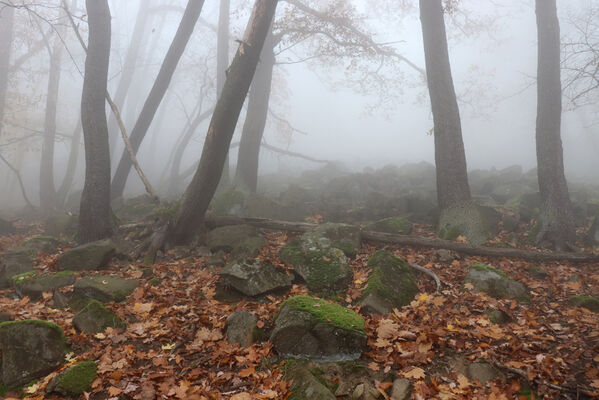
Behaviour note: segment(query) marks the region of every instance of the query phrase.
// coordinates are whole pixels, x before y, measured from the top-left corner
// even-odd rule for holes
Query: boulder
[[[483,385],[490,381],[493,381],[497,379],[505,379],[505,376],[491,364],[484,360],[477,360],[469,365],[467,371],[467,375],[469,379],[478,381]]]
[[[270,339],[279,355],[288,358],[308,359],[323,362],[332,362],[354,360],[358,359],[366,345],[367,338],[363,318],[351,310],[334,303],[328,303],[321,299],[305,296],[296,296],[285,301],[282,305],[276,319]]]
[[[14,247],[7,249],[7,250],[0,260],[0,289],[8,288],[12,286],[12,282],[11,278],[16,275],[18,275],[33,271],[33,264],[35,260],[35,254],[29,249],[21,247]]]
[[[367,229],[374,231],[395,234],[409,235],[412,231],[412,223],[404,218],[402,217],[389,217],[374,222],[367,225]]]
[[[86,299],[94,299],[103,302],[120,302],[125,300],[139,285],[139,280],[127,279],[116,276],[106,275],[96,275],[82,278],[76,281],[74,287],[74,293],[75,297]]]
[[[15,276],[12,278],[14,287],[17,294],[21,297],[27,296],[32,300],[38,300],[42,298],[43,292],[51,292],[58,288],[74,284],[76,280],[75,274],[69,270],[47,275],[39,275],[35,272]]]
[[[16,233],[16,230],[12,223],[4,219],[0,218],[0,236],[7,236]]]
[[[33,254],[42,253],[50,254],[56,252],[59,244],[58,240],[51,236],[34,236],[24,241],[19,247],[30,250]]]
[[[47,218],[44,223],[44,226],[46,234],[57,237],[64,236],[74,236],[77,232],[77,226],[78,220],[77,216],[72,215],[68,214],[57,214]]]
[[[512,215],[508,214],[504,214],[501,220],[503,229],[508,232],[515,232],[518,230],[519,224],[519,219]]]
[[[90,390],[92,383],[96,377],[98,368],[96,362],[92,361],[83,361],[67,369],[56,376],[48,385],[46,389],[46,393],[57,393],[67,397],[77,397],[85,392]]]
[[[328,387],[323,384],[320,379],[314,376],[308,366],[304,362],[287,361],[287,367],[285,373],[285,379],[293,382],[290,389],[292,394],[291,393],[290,399],[336,400],[337,398]]]
[[[230,225],[213,229],[206,235],[206,245],[214,253],[219,251],[234,252],[238,255],[242,253],[248,254],[257,250],[267,242],[265,238],[261,236],[260,232],[254,227],[247,225]]]
[[[361,246],[361,231],[359,227],[352,225],[337,223],[326,223],[319,226],[316,232],[317,235],[320,235],[330,240],[331,246],[342,250],[347,257],[355,257],[359,251]]]
[[[591,311],[599,313],[599,298],[594,296],[586,295],[577,295],[579,296],[574,296],[570,298],[570,303],[575,306],[580,307],[586,308]]]
[[[407,400],[411,398],[412,388],[412,382],[408,379],[402,378],[398,378],[393,381],[391,396],[391,400]]]
[[[466,277],[464,282],[472,284],[476,290],[484,292],[495,298],[504,298],[515,299],[526,302],[530,301],[528,291],[523,284],[512,279],[501,271],[485,264],[481,263],[477,263],[472,265]]]
[[[310,290],[320,294],[334,294],[346,288],[351,281],[353,273],[342,250],[332,246],[331,240],[316,232],[308,232],[300,237],[296,237],[289,242],[280,251],[279,255],[281,260],[292,265],[295,271],[307,284]]]
[[[236,262],[226,265],[219,273],[224,284],[231,287],[248,296],[255,296],[275,290],[287,288],[291,286],[292,278],[282,271],[275,268],[271,263],[264,261],[256,261],[252,262]]]
[[[116,247],[111,240],[107,239],[88,243],[68,250],[58,256],[57,262],[58,270],[80,271],[85,270],[96,270],[105,267],[116,252]]]
[[[115,313],[107,309],[101,302],[94,300],[90,300],[86,306],[77,314],[73,317],[73,326],[79,331],[89,334],[93,334],[104,331],[109,327],[120,329],[124,328],[125,324]]]
[[[487,309],[486,313],[492,323],[499,324],[504,324],[512,321],[512,320],[508,314],[501,310],[493,309]]]
[[[252,313],[245,311],[236,311],[227,317],[226,322],[226,329],[227,341],[230,343],[238,343],[242,347],[246,347],[251,346],[255,340],[257,325],[256,327],[257,319]]]
[[[236,190],[233,186],[216,195],[211,202],[209,208],[213,215],[241,215],[242,213],[245,197],[244,191]]]
[[[465,236],[469,242],[476,245],[480,245],[497,233],[498,224],[502,215],[492,207],[478,205],[472,203],[452,207],[442,212],[439,221],[439,230],[438,234],[440,238],[448,240],[454,240],[461,235]]]
[[[383,250],[379,250],[368,260],[368,265],[372,270],[367,282],[367,286],[363,293],[361,303],[363,312],[385,314],[392,312],[393,308],[399,308],[410,303],[414,298],[418,291],[415,281],[415,275],[410,267],[403,259],[396,257],[388,251]]]
[[[155,200],[148,194],[144,194],[126,199],[119,198],[115,199],[112,203],[113,210],[117,218],[124,221],[136,221],[141,220],[153,215],[158,206]]]
[[[18,387],[31,381],[45,376],[63,364],[67,350],[66,340],[63,331],[60,326],[50,322],[35,320],[25,320],[14,322],[6,322],[0,323],[0,343],[1,357],[0,382],[6,387]]]

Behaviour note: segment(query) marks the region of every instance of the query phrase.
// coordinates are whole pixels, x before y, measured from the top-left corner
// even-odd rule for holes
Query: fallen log
[[[578,263],[599,263],[599,255],[586,253],[544,252],[510,248],[497,248],[470,244],[439,239],[432,239],[409,235],[391,234],[366,230],[362,230],[362,240],[369,241],[409,246],[451,250],[461,254],[498,258],[518,258],[523,260],[540,262],[559,261]],[[281,221],[259,218],[228,216],[215,217],[206,217],[205,223],[207,227],[212,228],[229,225],[248,224],[262,229],[303,232],[316,229],[318,225],[304,222]]]

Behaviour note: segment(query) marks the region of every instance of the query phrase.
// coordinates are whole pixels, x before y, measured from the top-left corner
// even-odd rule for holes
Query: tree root
[[[437,275],[433,272],[419,265],[410,263],[409,266],[416,270],[425,274],[432,278],[435,281],[436,285],[436,291],[439,292],[441,287],[441,282]]]

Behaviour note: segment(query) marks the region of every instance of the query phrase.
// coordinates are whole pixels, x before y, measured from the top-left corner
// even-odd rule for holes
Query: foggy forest
[[[440,399],[599,399],[599,0],[0,0],[0,398],[8,399],[377,400]]]

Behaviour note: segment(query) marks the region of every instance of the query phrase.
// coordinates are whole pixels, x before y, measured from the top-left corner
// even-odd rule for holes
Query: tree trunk
[[[243,128],[238,155],[235,183],[240,189],[255,193],[257,189],[260,147],[266,123],[268,112],[273,70],[275,63],[275,58],[272,40],[267,39],[252,84],[249,96],[247,113]]]
[[[536,140],[538,171],[538,180],[542,203],[539,223],[541,224],[536,243],[564,250],[568,242],[575,241],[575,230],[573,222],[573,213],[564,172],[563,153],[560,131],[562,106],[561,98],[560,63],[560,32],[555,0],[536,0],[536,13],[538,36],[537,102]]]
[[[162,100],[166,92],[179,61],[192,34],[205,0],[189,0],[184,14],[178,29],[166,55],[160,70],[153,86],[148,96],[130,136],[131,144],[136,155],[144,138]],[[112,194],[112,198],[122,196],[129,173],[131,169],[132,165],[129,155],[124,150],[113,179],[111,188]]]
[[[255,4],[246,29],[244,37],[231,64],[222,93],[218,100],[209,126],[198,168],[185,194],[169,239],[176,243],[183,243],[190,242],[201,225],[206,211],[219,183],[226,157],[239,115],[248,92],[267,35],[277,6],[277,0],[256,0]]]
[[[9,75],[11,50],[13,42],[14,8],[12,7],[4,7],[0,9],[0,38],[3,38],[0,41],[0,134],[2,130],[3,120],[5,120],[5,107],[6,95],[8,84],[8,79]]]
[[[220,0],[219,17],[217,35],[217,98],[220,96],[226,79],[227,68],[229,67],[229,50],[230,0]],[[225,187],[230,185],[230,165],[228,153],[224,165],[220,185]]]
[[[111,18],[107,0],[86,0],[89,30],[88,49],[85,64],[85,73],[82,94],[81,113],[84,136],[86,165],[85,179],[80,208],[78,239],[79,243],[84,243],[112,236],[113,226],[110,207],[110,161],[106,112],[106,97],[111,37]]]
[[[114,101],[118,108],[122,110],[129,89],[135,72],[143,39],[151,5],[151,0],[147,0],[144,2],[140,2],[140,4],[131,39],[123,65],[121,75],[117,89],[114,96]],[[111,144],[110,148],[112,149],[114,145],[113,142],[119,141],[119,129],[114,114],[110,114],[108,123],[109,131],[109,140]]]
[[[60,29],[55,38],[53,47],[50,56],[50,67],[49,71],[46,104],[44,127],[44,139],[41,152],[40,173],[40,206],[42,211],[46,213],[51,213],[56,207],[56,191],[54,181],[54,148],[56,132],[56,126],[57,104],[61,73],[62,39],[64,29]]]
[[[462,136],[460,116],[451,73],[444,20],[444,13],[441,0],[420,0],[420,16],[423,36],[427,79],[434,123],[434,133],[437,191],[439,206],[442,211],[471,201],[470,189],[468,185],[465,152]]]
[[[56,195],[56,204],[61,207],[64,207],[67,198],[73,183],[79,155],[79,149],[81,140],[82,128],[82,122],[80,117],[71,138],[71,147],[65,171],[65,175]]]

